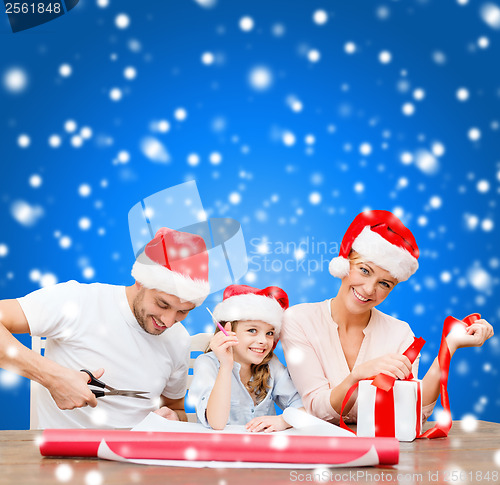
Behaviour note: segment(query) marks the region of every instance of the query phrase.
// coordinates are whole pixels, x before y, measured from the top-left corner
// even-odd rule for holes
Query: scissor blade
[[[143,399],[150,399],[147,397],[139,394],[149,393],[146,391],[140,391],[120,390],[115,390],[107,393],[105,394],[108,395],[119,395],[127,397],[133,397]]]

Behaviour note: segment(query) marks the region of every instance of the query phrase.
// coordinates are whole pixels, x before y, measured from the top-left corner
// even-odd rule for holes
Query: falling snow
[[[125,29],[129,27],[130,23],[130,19],[128,15],[123,13],[120,14],[115,17],[115,25],[120,29]]]
[[[264,66],[255,66],[250,72],[248,76],[249,83],[252,88],[257,91],[264,91],[270,88],[273,82],[273,75],[270,69]]]
[[[247,16],[245,16],[240,19],[239,24],[240,29],[245,32],[250,32],[254,27],[254,21],[251,17]]]
[[[3,79],[3,84],[6,90],[14,94],[23,92],[27,88],[28,84],[28,76],[25,70],[17,67],[9,68],[4,74]]]
[[[153,162],[162,163],[168,163],[170,160],[170,156],[167,149],[161,141],[156,138],[150,136],[142,138],[140,146],[143,155]]]
[[[73,468],[68,464],[61,464],[59,465],[58,465],[55,471],[55,476],[58,481],[64,483],[68,482],[72,479],[73,475]]]
[[[477,311],[498,324],[498,198],[500,194],[500,159],[494,149],[500,124],[493,110],[500,95],[495,83],[500,9],[498,1],[413,2],[411,8],[402,8],[402,2],[382,2],[355,14],[340,2],[334,8],[302,2],[293,12],[282,9],[278,16],[265,2],[255,1],[249,9],[212,0],[198,0],[180,3],[175,30],[161,24],[165,11],[162,1],[145,13],[138,4],[97,0],[84,8],[78,5],[72,15],[84,19],[93,35],[79,48],[59,40],[56,21],[36,49],[15,48],[0,67],[3,122],[2,192],[4,229],[0,242],[0,283],[12,298],[71,279],[130,284],[130,268],[134,257],[128,234],[128,210],[160,189],[195,179],[203,202],[202,219],[228,217],[238,220],[249,253],[253,237],[262,241],[252,256],[304,264],[326,261],[321,272],[268,272],[250,267],[241,283],[259,286],[281,284],[288,291],[291,304],[324,300],[335,295],[336,282],[328,274],[329,251],[313,254],[311,247],[276,255],[276,244],[315,238],[319,243],[339,243],[352,216],[367,208],[393,209],[416,234],[420,252],[418,273],[386,302],[386,310],[406,321],[431,344],[438,345],[443,318],[449,313],[459,317]],[[456,377],[449,386],[463,386],[468,399],[452,403],[468,432],[482,419],[496,420],[500,404],[496,391],[464,382],[475,370],[492,378],[499,346],[492,340],[477,354],[461,348],[453,362]],[[0,402],[15,406],[16,399],[2,390],[21,389],[21,380],[0,370]],[[407,26],[415,26],[417,17],[428,38],[424,44],[406,41],[399,33]],[[429,26],[432,18],[460,19],[461,29],[436,29]],[[71,482],[71,471],[60,466],[53,469],[58,482]],[[86,485],[99,485],[104,480],[96,469],[85,477]],[[202,331],[206,322],[194,312],[189,330]],[[299,349],[290,353],[290,359],[301,363],[304,357]],[[106,417],[95,413],[95,423],[105,423]]]

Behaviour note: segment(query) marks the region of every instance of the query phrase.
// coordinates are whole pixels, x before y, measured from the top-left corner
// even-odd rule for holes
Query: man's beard
[[[152,332],[148,330],[146,323],[147,319],[145,312],[140,310],[140,307],[144,297],[145,290],[146,289],[142,288],[137,295],[133,302],[133,312],[136,319],[141,328],[147,333],[151,335],[158,336],[164,332],[158,333]]]

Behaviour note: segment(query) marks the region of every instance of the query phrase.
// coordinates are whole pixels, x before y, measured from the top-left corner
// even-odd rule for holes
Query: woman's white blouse
[[[331,298],[322,302],[299,304],[288,309],[285,314],[280,336],[289,371],[293,381],[302,398],[307,412],[338,425],[340,417],[330,404],[331,390],[342,382],[350,373],[341,344],[337,324],[331,317]],[[414,335],[407,323],[385,314],[376,309],[372,309],[370,321],[364,330],[364,336],[354,368],[363,363],[389,353],[402,353],[413,343]],[[343,419],[347,422],[357,422],[357,402]],[[432,413],[435,402],[422,408],[424,421]],[[419,356],[413,364],[412,372],[415,379],[418,375]]]

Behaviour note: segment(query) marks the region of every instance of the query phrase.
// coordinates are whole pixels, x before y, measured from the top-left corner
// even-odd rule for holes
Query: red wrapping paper
[[[208,461],[286,463],[304,463],[339,464],[351,462],[362,457],[373,447],[379,457],[379,464],[386,465],[397,464],[399,459],[399,442],[394,438],[369,438],[260,434],[187,433],[169,432],[140,432],[116,430],[71,430],[49,429],[43,432],[40,451],[43,456],[96,457],[101,440],[105,440],[111,450],[125,458],[136,459],[185,460]]]

